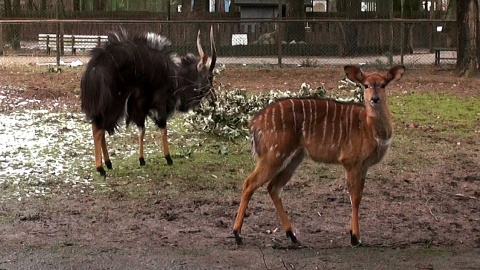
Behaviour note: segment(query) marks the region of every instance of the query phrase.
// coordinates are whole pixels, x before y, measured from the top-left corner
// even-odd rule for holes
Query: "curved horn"
[[[201,45],[200,36],[200,31],[199,29],[197,36],[197,47],[200,58],[201,59],[203,59],[204,55],[204,52]]]
[[[217,55],[216,54],[216,50],[214,38],[213,31],[213,26],[211,26],[210,31],[210,38],[211,54],[211,63],[209,68],[210,72],[214,72],[213,71],[215,67]]]

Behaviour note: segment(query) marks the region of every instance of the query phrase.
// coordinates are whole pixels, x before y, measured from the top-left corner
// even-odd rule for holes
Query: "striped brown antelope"
[[[233,230],[237,244],[243,244],[240,234],[248,203],[256,189],[268,182],[267,189],[275,206],[286,234],[294,244],[300,244],[293,232],[292,225],[284,209],[279,193],[291,177],[304,158],[308,156],[317,162],[332,164],[341,164],[345,167],[347,185],[352,207],[350,233],[352,246],[361,245],[358,218],[358,212],[368,168],[377,163],[382,159],[391,143],[392,133],[392,124],[391,115],[387,102],[385,88],[390,82],[400,80],[406,68],[400,65],[391,68],[384,74],[377,72],[365,73],[355,66],[344,66],[347,78],[362,85],[366,104],[344,103],[329,99],[289,98],[278,101],[261,110],[250,122],[250,130],[252,138],[253,153],[257,160],[256,169],[244,180],[242,195]]]

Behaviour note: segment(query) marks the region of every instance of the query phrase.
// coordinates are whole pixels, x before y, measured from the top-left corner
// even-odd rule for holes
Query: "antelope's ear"
[[[387,78],[387,83],[392,81],[396,81],[402,78],[403,75],[405,71],[405,66],[401,65],[399,65],[391,68],[387,71],[386,80]]]
[[[344,67],[345,75],[346,73],[347,78],[354,82],[362,84],[364,80],[364,76],[365,77],[363,73],[359,67],[350,65],[348,65]]]

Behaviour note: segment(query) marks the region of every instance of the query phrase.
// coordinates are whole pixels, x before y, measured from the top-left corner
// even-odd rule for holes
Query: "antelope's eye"
[[[386,86],[386,84],[381,84],[381,88],[385,88]]]
[[[368,84],[364,84],[364,88],[367,89],[369,88],[369,85]]]

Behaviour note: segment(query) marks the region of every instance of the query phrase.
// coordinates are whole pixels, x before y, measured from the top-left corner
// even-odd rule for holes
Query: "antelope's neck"
[[[391,114],[389,108],[387,104],[383,104],[375,108],[367,104],[367,122],[369,127],[370,125],[372,132],[373,138],[377,141],[378,145],[385,147],[390,145],[393,133]]]

